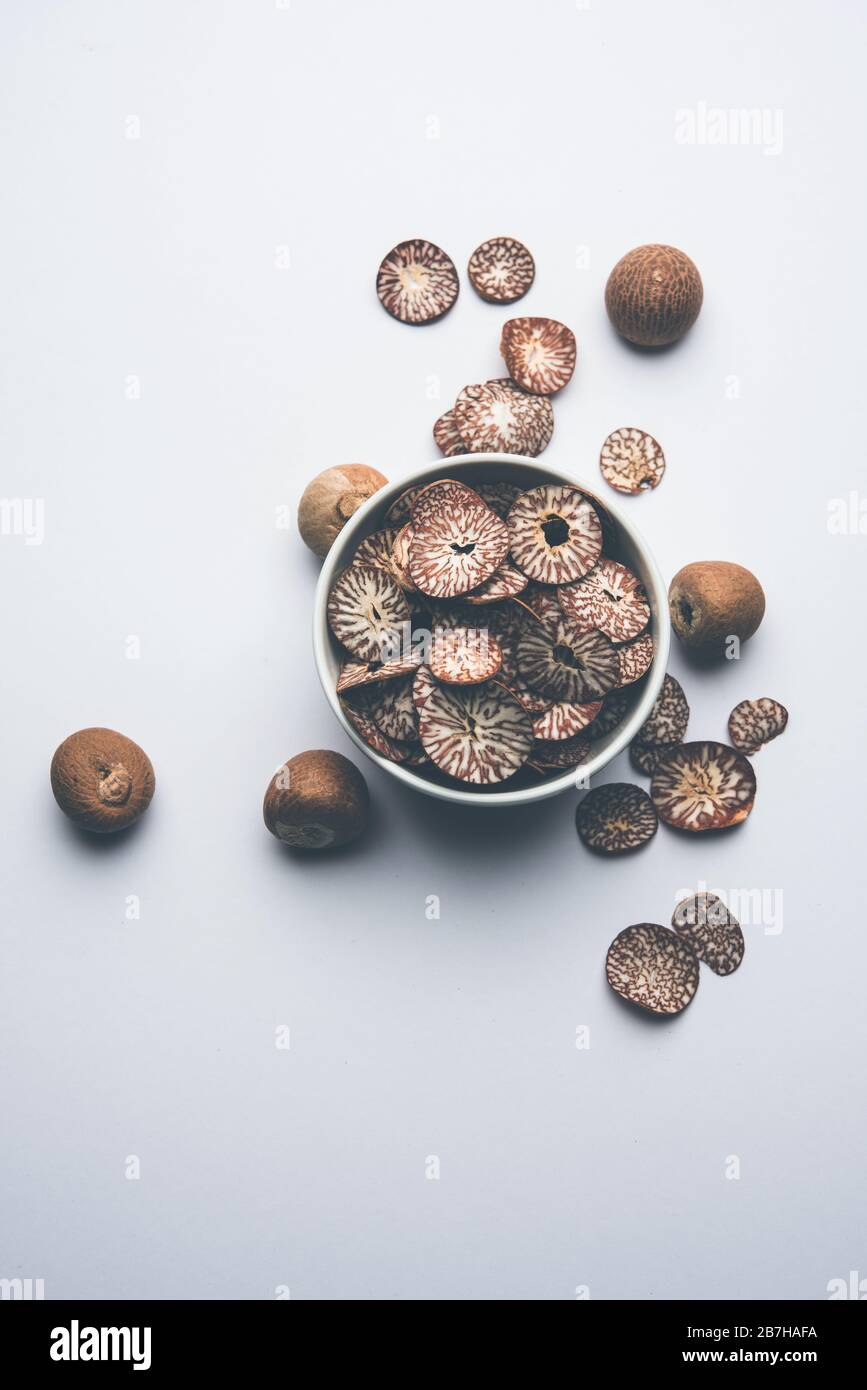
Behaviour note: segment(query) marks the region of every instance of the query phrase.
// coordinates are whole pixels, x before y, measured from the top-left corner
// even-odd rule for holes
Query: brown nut
[[[755,633],[761,623],[765,609],[765,595],[759,582],[749,570],[737,564],[723,561],[694,562],[682,568],[674,577],[669,588],[669,607],[672,625],[676,634],[688,648],[710,654],[723,654],[728,639],[732,637],[744,642]]]
[[[266,791],[263,808],[264,821],[269,831],[284,843],[297,849],[318,850],[339,846],[355,839],[366,829],[369,816],[369,793],[365,780],[353,763],[340,754],[329,750],[310,750],[292,757],[275,774]]]
[[[124,735],[108,729],[95,727],[81,730],[69,736],[54,753],[50,771],[52,791],[61,810],[78,826],[96,833],[107,833],[124,829],[135,822],[149,806],[155,787],[155,776],[151,761],[138,745]]]
[[[298,507],[298,528],[304,543],[319,556],[324,558],[340,531],[362,503],[387,484],[388,480],[379,471],[364,464],[349,464],[326,469],[315,477],[304,490]]]
[[[615,330],[630,342],[643,347],[662,347],[679,340],[695,322],[702,306],[703,288],[699,272],[690,258],[680,250],[666,245],[652,244],[633,249],[616,264],[609,277],[605,291],[606,310]]]

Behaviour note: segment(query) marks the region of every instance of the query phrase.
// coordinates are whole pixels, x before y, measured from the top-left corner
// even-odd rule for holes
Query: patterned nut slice
[[[650,794],[660,818],[670,826],[692,832],[699,832],[728,828],[745,820],[753,808],[756,791],[756,778],[750,763],[733,748],[711,741],[683,743],[658,761],[652,782]]]
[[[446,457],[450,457],[467,453],[467,447],[459,431],[455,413],[453,409],[447,411],[437,419],[433,427],[433,437],[441,453]]]
[[[485,506],[477,492],[466,484],[458,480],[445,478],[421,487],[414,500],[412,518],[414,523],[421,521],[427,514],[444,509],[449,509],[459,506]]]
[[[420,664],[421,656],[417,651],[411,651],[400,658],[383,662],[377,659],[366,662],[359,662],[348,659],[343,662],[339,674],[336,688],[338,695],[349,689],[361,688],[414,673]]]
[[[448,684],[477,684],[489,680],[499,671],[503,661],[503,653],[500,644],[485,626],[473,627],[438,628],[433,635],[428,658],[428,663],[431,674],[436,681]]]
[[[385,515],[386,526],[399,527],[410,521],[416,500],[424,489],[425,485],[418,484],[410,487],[402,492],[389,507]]]
[[[577,808],[576,827],[582,842],[595,851],[606,854],[618,854],[636,849],[648,842],[657,833],[658,817],[652,801],[645,791],[637,786],[625,783],[610,783],[589,791]]]
[[[426,752],[442,771],[459,780],[476,785],[490,785],[505,781],[519,771],[526,761],[533,744],[530,716],[507,690],[495,681],[482,685],[463,688],[439,686],[429,694],[420,712],[420,737]]]
[[[412,695],[416,710],[419,711],[432,691],[436,689],[438,684],[433,677],[429,667],[425,664],[419,667],[414,677]]]
[[[370,690],[366,711],[380,730],[389,738],[402,742],[416,741],[418,736],[417,713],[412,696],[414,675],[409,675],[395,681],[377,685]]]
[[[414,593],[415,589],[409,569],[409,561],[410,549],[413,533],[413,524],[408,521],[397,533],[392,551],[390,570],[400,587],[407,593]]]
[[[644,587],[638,578],[622,564],[603,557],[589,574],[576,583],[558,588],[558,600],[565,615],[585,630],[597,629],[617,643],[627,642],[639,635],[649,623],[650,609]]]
[[[694,998],[699,982],[699,962],[692,948],[672,931],[658,924],[643,923],[631,926],[620,932],[609,948],[606,960],[606,977],[611,988],[624,999],[654,1014],[671,1015],[681,1012]]]
[[[569,739],[582,732],[596,717],[602,709],[602,700],[586,703],[558,702],[550,706],[535,719],[533,727],[534,739],[550,741],[559,741]]]
[[[580,766],[587,758],[591,750],[591,745],[588,739],[580,735],[566,740],[535,740],[527,764],[541,772],[570,770]]]
[[[367,662],[382,659],[383,651],[394,642],[402,624],[412,616],[405,595],[389,573],[372,565],[352,564],[342,574],[331,589],[327,605],[327,619],[334,636],[351,652],[361,660]]]
[[[512,558],[529,578],[548,585],[568,584],[583,577],[598,561],[602,548],[602,528],[593,506],[577,489],[551,483],[532,489],[520,495],[511,508],[508,519]]]
[[[565,701],[580,704],[597,700],[618,684],[619,668],[618,650],[603,634],[596,632],[582,633],[561,616],[549,626],[542,623],[529,625],[518,641],[517,656],[519,673],[529,686],[557,702]]]
[[[485,301],[501,304],[511,303],[523,297],[532,285],[535,274],[535,265],[531,253],[521,242],[509,237],[495,237],[480,244],[471,255],[468,265],[468,276],[474,289]]]
[[[676,907],[672,917],[672,925],[682,938],[690,944],[700,959],[717,975],[726,976],[734,972],[742,962],[745,951],[744,937],[739,923],[729,912],[724,902],[715,894],[703,892],[682,900]]]
[[[785,731],[789,719],[787,708],[771,697],[762,697],[755,700],[746,700],[737,705],[729,715],[728,728],[732,744],[741,752],[752,754]]]
[[[347,718],[366,745],[373,751],[391,762],[402,763],[406,758],[409,749],[407,745],[391,738],[382,732],[365,708],[352,704],[344,699],[341,704]]]
[[[382,305],[394,317],[408,324],[424,324],[438,319],[452,307],[458,295],[459,283],[456,267],[448,255],[433,243],[422,239],[412,239],[398,244],[384,258],[377,273],[376,291]]]
[[[476,505],[459,502],[421,510],[423,498],[415,510],[409,552],[409,571],[414,584],[421,592],[436,598],[456,597],[478,587],[492,576],[505,558],[509,548],[509,533],[505,523],[480,501]]]
[[[557,392],[567,385],[573,374],[577,355],[577,348],[574,334],[566,325],[551,319],[539,317],[519,317],[507,321],[502,330],[500,352],[506,363],[510,376],[519,387],[534,394],[550,395]]]
[[[674,743],[649,745],[641,744],[637,740],[633,740],[629,747],[630,760],[633,766],[644,775],[652,777],[660,760],[676,748],[678,744]]]
[[[553,409],[547,399],[517,390],[510,382],[492,381],[487,383],[465,386],[455,402],[454,415],[459,431],[468,452],[503,452],[535,457],[544,450],[553,435]]]
[[[655,488],[662,479],[665,469],[665,459],[661,447],[651,435],[642,430],[631,427],[623,427],[610,433],[603,443],[600,458],[600,469],[604,478],[613,489],[626,494],[635,494]]]
[[[514,597],[519,594],[527,587],[528,579],[510,560],[505,560],[485,583],[465,596],[465,603],[475,606],[484,606]]]
[[[689,706],[680,683],[670,673],[666,673],[661,690],[648,717],[637,733],[635,740],[637,744],[653,746],[682,743],[689,721]]]
[[[650,634],[644,634],[632,641],[617,647],[619,666],[619,687],[625,687],[631,685],[643,677],[651,666],[654,653],[654,643]]]

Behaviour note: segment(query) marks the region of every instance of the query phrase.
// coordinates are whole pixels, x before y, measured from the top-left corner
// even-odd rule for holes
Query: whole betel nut
[[[56,800],[62,811],[77,825],[92,832],[104,833],[122,830],[136,821],[149,806],[155,787],[155,776],[151,761],[138,745],[120,733],[99,727],[79,730],[63,741],[54,754],[50,771],[51,785]]]
[[[362,464],[348,464],[324,470],[307,485],[300,500],[298,511],[298,526],[303,542],[321,558],[325,557],[334,541],[346,523],[369,497],[387,484],[388,480],[377,470]]]
[[[682,568],[674,577],[669,587],[669,608],[672,626],[679,639],[690,649],[709,654],[722,654],[729,639],[734,637],[742,642],[751,637],[759,627],[765,611],[765,595],[759,582],[749,570],[735,563],[722,561],[693,562]]]
[[[369,815],[369,793],[365,780],[353,763],[340,754],[329,750],[310,750],[295,756],[278,769],[267,788],[263,809],[264,820],[269,831],[284,843],[298,849],[317,850],[336,847],[354,840],[365,830]]]
[[[605,289],[605,303],[610,321],[618,333],[632,343],[644,347],[661,347],[676,342],[691,328],[701,309],[703,297],[702,281],[696,266],[684,252],[666,245],[652,244],[636,248],[623,257],[612,270]]]

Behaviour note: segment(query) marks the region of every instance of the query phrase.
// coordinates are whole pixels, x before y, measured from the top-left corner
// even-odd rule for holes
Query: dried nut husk
[[[334,636],[360,660],[367,662],[382,659],[386,648],[394,644],[402,624],[410,619],[411,611],[401,588],[389,573],[371,565],[353,564],[341,574],[332,588],[327,603],[327,619]]]
[[[754,700],[746,700],[737,705],[730,714],[728,727],[732,745],[743,753],[752,754],[785,731],[788,721],[788,711],[777,700],[767,697]]]
[[[636,638],[649,623],[650,609],[643,583],[626,567],[616,561],[603,557],[587,575],[573,584],[560,587],[557,591],[559,603],[565,615],[584,630],[598,629],[616,643],[624,643]]]
[[[267,829],[285,844],[297,849],[316,850],[331,848],[353,841],[366,829],[369,817],[369,794],[365,780],[354,764],[340,754],[329,750],[309,750],[288,760],[274,775],[265,794],[263,813]]]
[[[605,854],[617,854],[635,850],[649,841],[656,833],[658,826],[658,816],[650,797],[642,788],[628,783],[610,783],[590,790],[578,806],[576,817],[576,827],[582,842],[595,851]]]
[[[133,824],[147,809],[155,791],[155,774],[150,760],[140,746],[122,734],[106,728],[94,727],[77,731],[63,741],[53,755],[50,772],[52,790],[59,807],[77,826],[95,833],[109,833],[122,830]]]
[[[749,570],[735,563],[722,561],[693,562],[677,572],[669,588],[669,608],[673,630],[686,647],[703,653],[722,655],[733,636],[740,642],[748,640],[758,629],[765,612],[765,595],[759,582]]]
[[[644,347],[663,347],[677,341],[692,327],[700,311],[703,298],[702,282],[696,266],[684,252],[666,245],[650,244],[633,249],[616,264],[609,277],[605,291],[605,303],[609,318],[616,331],[633,344]]]
[[[349,464],[329,468],[317,475],[306,487],[299,502],[298,525],[303,542],[320,557],[324,557],[346,523],[369,497],[387,485],[388,480],[378,470],[362,464]]]
[[[509,512],[508,523],[512,558],[529,578],[548,585],[568,584],[583,577],[598,561],[602,548],[602,528],[597,514],[592,505],[576,488],[549,483],[520,494]]]
[[[606,960],[606,977],[611,988],[625,1000],[649,1012],[660,1015],[672,1015],[681,1012],[694,998],[699,982],[699,962],[691,946],[672,931],[658,924],[640,923],[629,927],[619,933],[609,948]]]
[[[756,791],[756,777],[751,765],[736,749],[711,741],[680,744],[658,761],[653,777],[650,794],[660,818],[674,828],[695,832],[729,828],[743,821],[753,809]]]
[[[453,306],[459,291],[458,275],[452,259],[439,247],[425,239],[411,239],[398,244],[383,258],[377,274],[376,289],[380,301],[389,314],[405,323],[418,325],[432,322],[441,317]]]
[[[745,950],[745,942],[740,925],[717,894],[702,892],[678,902],[672,917],[672,925],[679,935],[690,944],[700,959],[717,975],[726,976],[734,972],[742,962]]]

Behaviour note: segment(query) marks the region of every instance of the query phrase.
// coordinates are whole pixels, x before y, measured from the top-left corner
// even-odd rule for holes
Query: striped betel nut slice
[[[572,584],[557,589],[559,603],[565,615],[585,630],[598,629],[616,643],[625,643],[637,637],[646,627],[650,618],[650,608],[643,584],[627,567],[604,556],[586,576]]]
[[[744,937],[739,923],[719,897],[713,893],[701,892],[678,902],[672,917],[672,926],[693,948],[700,959],[717,975],[726,976],[734,972],[742,962],[745,951]]]
[[[602,528],[597,514],[590,502],[577,489],[557,484],[548,484],[530,490],[520,495],[509,512],[508,523],[512,558],[530,579],[549,585],[564,585],[580,579],[596,565],[602,550]]]
[[[574,371],[577,354],[577,348],[574,334],[567,326],[555,320],[541,317],[519,317],[507,321],[502,330],[500,350],[510,376],[519,387],[531,393],[548,395],[558,392],[567,385]]]
[[[459,291],[458,275],[452,259],[440,248],[425,239],[412,239],[398,244],[382,260],[376,278],[376,291],[380,301],[389,314],[405,323],[418,325],[431,322],[441,317],[453,306]]]
[[[669,826],[691,832],[700,832],[729,828],[743,821],[753,809],[756,791],[755,773],[747,759],[735,749],[712,741],[680,744],[658,760],[651,785],[650,794],[660,818]]]
[[[658,826],[658,816],[650,797],[641,787],[625,783],[612,783],[590,790],[578,806],[576,817],[576,827],[582,842],[590,848],[602,854],[618,854],[636,849],[648,842],[656,833]]]
[[[533,744],[531,718],[516,699],[501,685],[493,681],[477,686],[439,686],[429,694],[421,709],[419,717],[421,742],[431,759],[442,771],[458,780],[475,785],[492,785],[508,780],[525,764]]]
[[[494,237],[480,244],[471,255],[468,265],[468,276],[473,287],[482,299],[492,303],[505,304],[514,302],[524,296],[531,286],[535,276],[535,265],[533,257],[525,245],[512,237]]]
[[[334,636],[361,661],[369,662],[382,658],[383,650],[394,642],[402,624],[410,619],[411,614],[405,595],[393,577],[383,569],[368,564],[351,564],[332,586],[327,603],[327,619]]]
[[[609,434],[603,443],[600,455],[600,469],[605,480],[614,490],[631,495],[654,489],[662,479],[665,469],[665,459],[660,444],[647,432],[633,427],[622,427]]]
[[[672,931],[658,924],[642,923],[628,927],[619,933],[609,948],[606,960],[606,977],[611,988],[625,1000],[651,1013],[662,1015],[677,1014],[687,1007],[694,997],[699,983],[699,961],[691,946]]]

